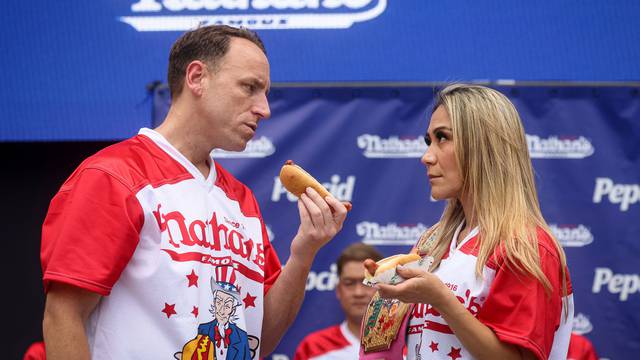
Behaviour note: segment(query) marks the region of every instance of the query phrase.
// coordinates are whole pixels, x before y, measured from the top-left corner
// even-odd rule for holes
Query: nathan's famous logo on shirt
[[[593,201],[595,203],[600,203],[606,197],[611,204],[619,204],[619,209],[623,212],[628,210],[630,206],[640,202],[640,184],[616,184],[611,178],[596,178],[595,189],[594,188]]]
[[[265,264],[264,249],[262,242],[257,243],[245,235],[245,228],[242,223],[225,217],[219,218],[215,210],[209,219],[197,219],[190,221],[179,211],[162,212],[162,205],[158,203],[157,208],[153,213],[161,232],[167,234],[168,240],[168,246],[163,246],[163,250],[175,261],[195,261],[215,266],[233,265],[235,269],[250,279],[262,283],[264,279],[263,273]],[[223,249],[247,261],[240,262],[228,256],[216,257],[211,253],[219,252]],[[247,262],[257,265],[262,272],[254,270],[247,266]]]
[[[542,138],[536,135],[531,135],[527,134],[526,138],[531,158],[546,158],[555,159],[559,158],[570,159],[581,159],[592,155],[595,151],[593,146],[589,140],[583,136],[551,136],[547,138]]]
[[[319,271],[310,271],[306,282],[305,291],[311,291],[315,290],[318,291],[333,291],[338,283],[337,266],[336,264],[331,264],[329,270]]]
[[[274,145],[270,139],[264,136],[259,137],[261,138],[249,140],[244,151],[239,152],[227,151],[219,149],[215,149],[211,152],[211,156],[215,158],[263,158],[272,155],[276,150]]]
[[[579,313],[574,316],[572,327],[572,331],[581,335],[587,334],[593,330],[593,327],[589,319],[585,314]]]
[[[414,245],[420,237],[428,228],[427,226],[421,223],[405,225],[399,225],[395,223],[387,223],[385,226],[375,222],[364,221],[357,224],[356,229],[357,235],[361,237],[364,243],[372,245]]]
[[[589,228],[581,224],[579,225],[563,225],[549,224],[550,230],[563,247],[582,247],[592,243],[594,238]]]
[[[449,334],[453,333],[451,329],[442,318],[440,313],[430,304],[416,304],[412,310],[411,317],[414,322],[409,326],[408,335],[422,334],[423,329]],[[459,285],[447,282],[445,284],[454,294],[457,300],[476,318],[483,305],[486,300],[485,296],[472,296],[472,289],[464,289],[462,284]],[[415,324],[415,320],[419,320],[419,324]],[[428,319],[426,322],[420,319]]]
[[[592,290],[593,293],[600,293],[603,288],[612,294],[619,294],[619,300],[624,301],[628,300],[629,296],[640,292],[640,274],[615,274],[611,269],[603,267],[599,267],[595,269],[594,280]]]
[[[341,201],[352,201],[353,194],[356,180],[356,176],[347,176],[344,182],[340,175],[334,174],[331,177],[329,182],[322,183],[323,186],[337,199]],[[274,177],[274,183],[271,198],[272,202],[279,202],[283,195],[286,195],[286,197],[289,201],[293,202],[297,201],[297,197],[293,194],[289,193],[283,185],[279,177]]]
[[[138,31],[185,31],[201,25],[225,25],[255,29],[347,29],[355,23],[369,21],[376,18],[386,10],[387,0],[138,0],[130,5],[130,13],[117,19],[130,25]]]
[[[427,146],[422,137],[407,137],[391,136],[387,138],[383,138],[378,135],[364,134],[357,137],[357,146],[363,150],[363,155],[368,158],[419,158],[425,153]]]

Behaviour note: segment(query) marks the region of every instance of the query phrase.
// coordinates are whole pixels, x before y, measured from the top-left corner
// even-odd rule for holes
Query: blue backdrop
[[[360,241],[374,244],[386,255],[406,252],[424,230],[439,219],[444,203],[430,201],[430,191],[425,169],[418,159],[427,148],[422,139],[433,99],[434,88],[281,88],[270,93],[273,118],[261,122],[256,137],[243,153],[215,152],[220,162],[254,190],[271,233],[272,241],[283,261],[288,257],[290,241],[297,230],[298,218],[295,198],[287,194],[277,178],[281,165],[290,158],[312,173],[338,197],[352,202],[354,206],[340,234],[319,253],[307,283],[307,295],[300,314],[272,358],[282,360],[291,357],[300,340],[310,332],[340,322],[343,316],[334,294],[336,276],[334,263],[341,250],[350,243]],[[574,290],[576,313],[574,329],[592,339],[600,357],[611,359],[634,359],[640,350],[640,273],[637,260],[640,256],[640,146],[640,95],[637,88],[499,87],[514,102],[522,117],[535,170],[542,210],[555,235],[565,247]],[[169,103],[165,91],[159,89],[155,98],[157,117],[161,119]]]
[[[265,42],[271,63],[272,82],[418,82],[514,79],[521,81],[640,81],[640,25],[640,2],[636,0],[617,0],[613,2],[598,0],[543,0],[532,2],[507,2],[503,0],[213,0],[126,0],[70,1],[23,0],[2,2],[0,13],[0,36],[2,69],[0,93],[0,141],[31,140],[111,140],[124,138],[149,122],[145,87],[151,80],[165,80],[169,48],[181,32],[201,22],[245,25],[258,30]]]

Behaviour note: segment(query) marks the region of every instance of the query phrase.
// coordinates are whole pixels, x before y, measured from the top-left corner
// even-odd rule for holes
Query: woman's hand
[[[406,303],[419,303],[430,304],[437,309],[441,305],[454,298],[453,294],[438,277],[430,273],[420,269],[409,269],[399,265],[396,269],[397,273],[406,280],[398,285],[377,284],[380,296],[384,298],[394,298]]]
[[[464,306],[437,276],[419,269],[404,269],[399,265],[396,269],[398,274],[407,280],[397,285],[377,284],[380,296],[384,298],[394,298],[407,303],[422,303],[432,305],[439,313],[465,348],[475,359],[510,359],[519,360],[537,359],[530,350],[505,342],[500,341],[494,332],[487,326],[482,323],[469,311]]]

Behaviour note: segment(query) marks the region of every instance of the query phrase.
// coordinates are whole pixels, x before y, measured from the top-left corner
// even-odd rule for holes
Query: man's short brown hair
[[[382,255],[377,249],[370,245],[362,243],[353,243],[343,250],[339,257],[337,261],[337,272],[339,277],[341,275],[344,264],[351,261],[363,261],[367,259],[371,259],[375,261],[382,259]]]
[[[221,59],[225,56],[229,49],[229,45],[232,37],[242,38],[251,41],[262,50],[266,56],[266,51],[263,43],[256,33],[245,28],[236,28],[224,25],[212,25],[200,27],[184,33],[172,46],[169,58],[168,75],[168,83],[172,99],[174,99],[181,93],[186,73],[186,68],[192,61],[197,60],[203,61],[215,71]]]

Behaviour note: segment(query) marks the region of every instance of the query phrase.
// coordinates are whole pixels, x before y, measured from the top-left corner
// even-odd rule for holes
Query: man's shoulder
[[[250,188],[239,180],[223,167],[218,161],[215,162],[216,178],[215,185],[222,190],[229,199],[238,202],[242,212],[245,216],[252,217],[261,217],[258,204],[252,191]]]
[[[161,184],[193,177],[187,170],[156,145],[153,141],[142,135],[136,136],[109,146],[101,150],[84,160],[74,173],[78,175],[87,170],[99,171],[116,178],[134,190],[139,189],[149,184],[156,186]]]
[[[235,191],[251,191],[248,186],[239,180],[230,172],[225,168],[217,161],[214,161],[216,174],[216,185],[228,189]]]
[[[351,343],[344,335],[340,325],[334,325],[311,333],[305,337],[298,347],[295,358],[297,360],[318,358],[330,352],[341,351],[353,345]]]
[[[337,324],[311,333],[304,338],[301,344],[311,344],[322,347],[328,347],[335,348],[340,346],[340,344],[344,344],[345,347],[350,344],[344,335],[339,324]]]
[[[312,337],[321,338],[328,337],[332,338],[338,336],[343,337],[343,336],[340,324],[336,324],[316,331],[311,333],[306,337],[308,338]]]

